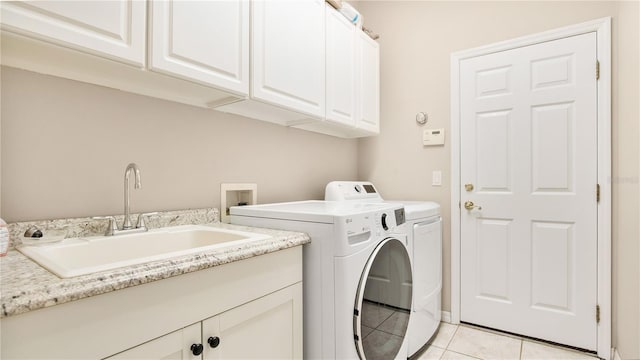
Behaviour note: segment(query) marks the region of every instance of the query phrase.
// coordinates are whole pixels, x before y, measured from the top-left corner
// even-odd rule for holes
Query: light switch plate
[[[445,132],[443,128],[438,129],[425,129],[423,133],[423,145],[428,146],[440,145],[444,145],[445,141]]]
[[[442,184],[442,172],[439,170],[437,170],[432,172],[432,186],[441,186]]]

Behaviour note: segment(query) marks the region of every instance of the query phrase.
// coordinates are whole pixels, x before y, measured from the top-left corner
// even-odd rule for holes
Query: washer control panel
[[[394,210],[395,219],[396,223],[398,226],[403,224],[406,222],[405,211],[404,207],[402,208],[401,208]]]
[[[398,226],[402,225],[405,221],[404,212],[404,208],[400,207],[396,207],[387,210],[375,212],[360,214],[352,216],[347,216],[343,218],[342,225],[344,230],[348,236],[369,232],[376,236],[380,236],[386,233],[391,232]]]
[[[337,234],[342,234],[346,235],[346,242],[344,236],[336,236],[334,245],[334,256],[340,256],[353,253],[353,247],[367,246],[372,241],[379,241],[389,236],[393,236],[399,226],[405,223],[404,212],[404,207],[400,204],[362,204],[368,207],[377,207],[377,209],[356,214],[343,216],[336,224],[338,225]]]
[[[401,225],[405,223],[405,217],[404,208],[400,207],[395,209],[383,212],[379,214],[375,217],[375,221],[376,227],[386,232],[393,231],[394,228]]]
[[[373,184],[369,182],[347,181],[333,181],[328,184],[325,189],[325,200],[330,201],[361,200],[360,201],[366,200],[381,201],[382,199]]]

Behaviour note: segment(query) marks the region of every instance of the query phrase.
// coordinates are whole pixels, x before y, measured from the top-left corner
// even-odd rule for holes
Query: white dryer
[[[230,219],[233,224],[306,232],[311,236],[311,243],[303,247],[304,330],[304,359],[406,359],[408,354],[406,331],[409,323],[412,298],[411,262],[407,246],[408,241],[407,234],[397,234],[398,226],[404,224],[404,210],[401,205],[384,203],[353,203],[322,201],[303,201],[286,203],[232,207],[230,211]],[[393,256],[383,256],[379,254],[393,254]]]
[[[408,354],[412,356],[419,352],[430,340],[438,329],[441,317],[442,265],[442,224],[439,204],[432,202],[408,201],[385,201],[389,203],[401,203],[405,209],[406,223],[399,227],[398,231],[406,233],[409,240],[408,247],[411,258],[413,282],[412,286],[413,294],[413,304],[407,333],[408,341]],[[371,182],[335,181],[328,184],[325,190],[325,200],[349,202],[370,203],[378,203],[385,202]]]

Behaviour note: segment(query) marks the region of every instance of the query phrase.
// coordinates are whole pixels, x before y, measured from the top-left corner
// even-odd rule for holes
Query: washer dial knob
[[[387,215],[386,213],[383,213],[381,217],[381,223],[384,230],[387,231],[389,228],[386,221]]]

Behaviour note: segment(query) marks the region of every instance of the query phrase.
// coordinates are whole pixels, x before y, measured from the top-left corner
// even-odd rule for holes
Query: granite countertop
[[[2,305],[0,318],[21,314],[30,311],[130,287],[216,266],[305,244],[310,242],[309,236],[303,233],[257,228],[219,223],[211,223],[206,226],[271,235],[269,238],[235,246],[218,249],[200,253],[121,268],[77,277],[62,279],[51,273],[16,250],[10,250],[5,257],[0,258],[0,300]]]

